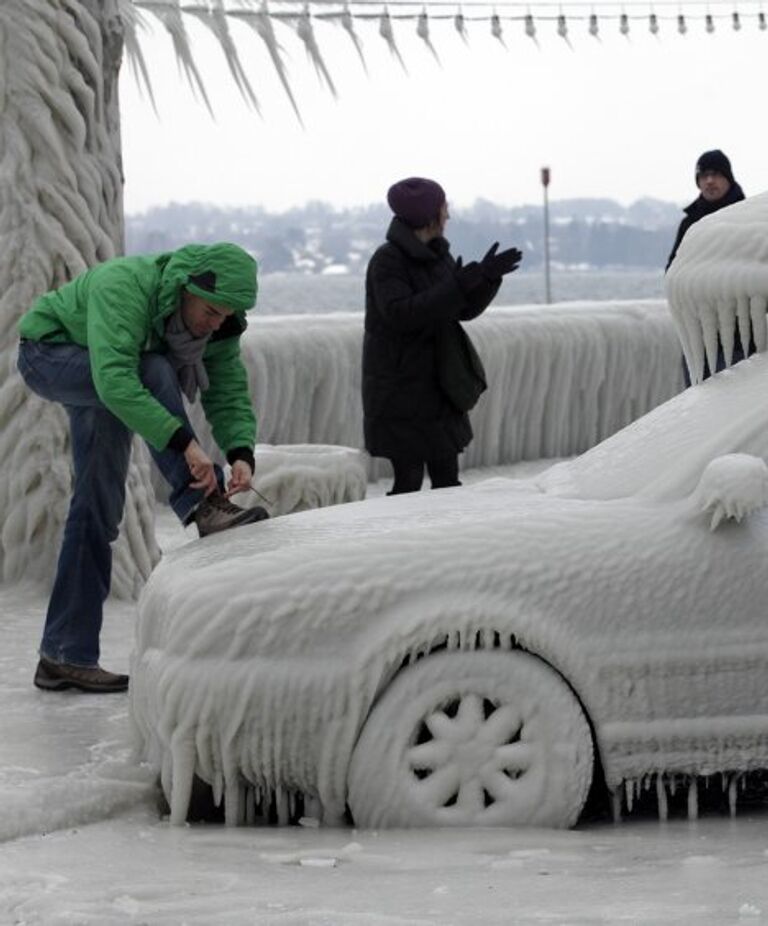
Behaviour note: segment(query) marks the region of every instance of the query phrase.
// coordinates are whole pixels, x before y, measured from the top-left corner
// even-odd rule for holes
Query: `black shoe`
[[[112,693],[127,691],[130,676],[110,672],[98,667],[83,667],[52,662],[41,656],[34,678],[34,685],[42,690],[55,691],[74,689],[89,693]]]
[[[268,518],[268,514],[264,508],[258,506],[248,509],[244,509],[234,504],[221,494],[213,493],[202,501],[194,513],[193,518],[197,526],[200,537],[235,527],[253,523]]]

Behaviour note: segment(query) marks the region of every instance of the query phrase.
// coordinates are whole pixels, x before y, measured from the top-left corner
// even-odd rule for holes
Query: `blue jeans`
[[[92,378],[88,350],[76,345],[26,341],[20,344],[18,369],[29,388],[45,399],[61,403],[69,415],[74,472],[74,486],[39,653],[54,662],[90,667],[98,664],[103,605],[109,593],[112,561],[111,543],[117,538],[125,500],[125,487],[130,457],[132,432],[106,408],[97,395]],[[152,458],[171,488],[170,504],[181,521],[185,523],[203,497],[202,491],[189,488],[191,476],[183,454],[168,448],[160,452],[148,445]],[[147,352],[141,356],[139,374],[144,385],[169,412],[182,420],[191,432],[176,373],[163,355]],[[222,485],[222,474],[217,468],[217,477]]]

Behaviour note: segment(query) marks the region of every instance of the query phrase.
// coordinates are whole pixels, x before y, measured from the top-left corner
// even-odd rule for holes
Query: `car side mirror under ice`
[[[768,464],[760,457],[742,453],[734,453],[716,457],[706,467],[692,496],[693,502],[697,510],[711,514],[710,530],[714,531],[723,520],[734,520],[738,522],[751,513],[768,505]]]

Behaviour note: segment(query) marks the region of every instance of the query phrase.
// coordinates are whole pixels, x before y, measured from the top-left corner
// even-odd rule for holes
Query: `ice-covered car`
[[[469,487],[370,500],[295,514],[188,544],[166,557],[152,575],[140,601],[130,698],[139,754],[158,769],[174,823],[185,821],[194,778],[209,784],[229,823],[251,820],[269,808],[282,821],[300,812],[334,824],[349,816],[358,826],[469,825],[571,825],[577,820],[593,781],[602,780],[618,799],[652,786],[663,817],[669,790],[688,782],[693,810],[698,778],[720,772],[732,793],[741,774],[768,769],[768,361],[764,326],[754,324],[759,353],[665,403],[588,452],[528,480],[494,479]],[[698,361],[712,346],[712,329],[729,317],[725,303],[698,318],[689,299],[683,326],[687,354]],[[749,312],[738,321],[749,334]]]
[[[761,354],[678,396],[584,455],[528,481],[496,479],[470,487],[371,500],[296,514],[188,544],[163,559],[141,597],[131,690],[132,713],[142,756],[157,766],[176,822],[185,820],[193,775],[210,784],[230,823],[243,820],[273,801],[284,820],[299,795],[307,814],[338,823],[347,810],[360,826],[531,824],[570,825],[577,819],[597,768],[615,792],[628,782],[654,781],[663,805],[666,784],[676,777],[768,768],[768,522],[765,463],[766,413],[752,399],[768,380],[768,355]]]

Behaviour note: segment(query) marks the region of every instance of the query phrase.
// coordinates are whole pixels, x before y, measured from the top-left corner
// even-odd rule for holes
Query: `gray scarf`
[[[168,320],[165,330],[165,339],[169,348],[167,357],[177,374],[182,391],[190,402],[194,402],[198,389],[205,392],[210,384],[202,358],[210,335],[200,338],[194,338],[184,324],[180,308]]]

